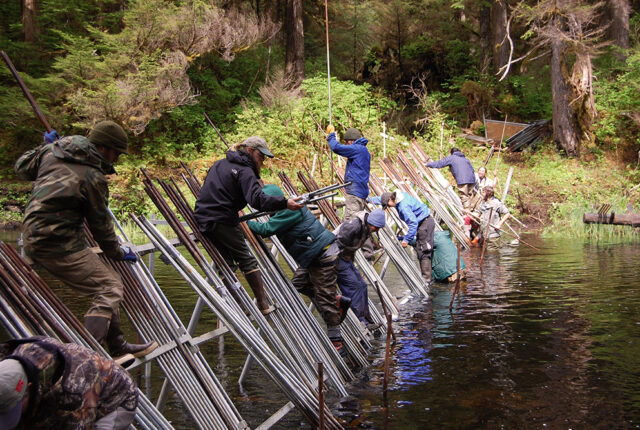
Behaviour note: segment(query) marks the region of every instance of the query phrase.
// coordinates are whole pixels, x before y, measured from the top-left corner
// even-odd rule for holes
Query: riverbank
[[[637,212],[640,208],[640,187],[635,187],[640,181],[640,170],[638,166],[622,162],[624,154],[615,151],[605,152],[580,159],[569,159],[561,155],[548,143],[536,152],[507,153],[491,159],[487,165],[490,177],[497,171],[498,179],[497,195],[501,197],[510,167],[515,168],[505,202],[515,216],[527,226],[522,228],[522,232],[537,232],[550,237],[579,237],[600,239],[635,238],[639,235],[638,229],[624,226],[612,226],[586,225],[582,224],[582,214],[586,212],[596,212],[603,203],[611,204],[614,212],[624,212],[629,205]],[[151,210],[141,185],[138,173],[139,167],[144,166],[155,177],[180,177],[179,160],[165,161],[162,166],[151,165],[146,161],[128,160],[118,167],[118,175],[111,177],[110,201],[115,213],[124,214],[129,212],[146,213]],[[0,186],[0,230],[18,229],[31,187],[30,183],[13,180],[6,175]],[[306,167],[285,159],[271,161],[270,168],[264,171],[265,182],[279,183],[276,171],[285,170],[293,179],[295,170]],[[461,147],[476,169],[484,163],[488,148],[468,145]],[[184,162],[202,179],[208,168],[221,154],[213,154],[209,157]],[[382,177],[375,157],[371,168]],[[299,158],[293,154],[292,159]]]

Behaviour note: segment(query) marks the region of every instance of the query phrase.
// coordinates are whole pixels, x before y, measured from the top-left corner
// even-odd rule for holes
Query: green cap
[[[354,128],[350,128],[345,131],[343,138],[345,140],[354,140],[354,141],[360,138],[362,138],[362,134],[361,133],[358,129]]]
[[[114,149],[120,153],[128,154],[127,148],[128,138],[126,133],[121,126],[112,121],[107,120],[97,123],[88,135],[88,139],[92,144]]]

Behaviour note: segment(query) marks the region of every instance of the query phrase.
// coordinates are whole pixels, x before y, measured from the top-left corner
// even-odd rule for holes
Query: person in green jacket
[[[93,250],[86,245],[85,223],[105,255],[111,259],[135,262],[137,257],[130,247],[120,245],[108,208],[109,193],[107,175],[116,173],[113,165],[122,153],[127,154],[128,138],[122,127],[112,121],[102,121],[95,125],[87,137],[78,135],[64,137],[50,143],[46,143],[24,153],[15,164],[16,174],[22,179],[34,181],[31,197],[27,203],[23,222],[24,248],[27,256],[81,295],[92,297],[92,304],[85,314],[84,325],[98,342],[106,342],[113,358],[130,354],[140,357],[153,351],[158,345],[154,341],[138,344],[126,343],[122,330],[119,308],[123,298],[124,287],[120,277],[100,260]]]
[[[457,269],[457,250],[450,238],[450,233],[447,231],[436,231],[434,234],[432,265],[432,277],[437,281],[444,281],[448,278],[455,280],[455,276]],[[460,267],[461,279],[465,278],[464,272],[465,264],[461,255],[460,258]]]
[[[267,222],[248,221],[247,223],[252,232],[263,237],[276,235],[280,241],[299,266],[293,274],[292,283],[299,292],[311,298],[321,315],[327,327],[328,336],[342,357],[346,356],[346,351],[342,345],[343,341],[340,325],[349,307],[350,299],[343,296],[337,295],[337,268],[339,249],[335,242],[336,238],[334,234],[325,228],[307,208],[303,207],[300,211],[287,209],[276,212]],[[275,185],[267,185],[262,188],[264,193],[271,196],[284,196],[282,190]]]

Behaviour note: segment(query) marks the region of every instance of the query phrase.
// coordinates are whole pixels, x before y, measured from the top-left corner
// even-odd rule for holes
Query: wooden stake
[[[318,361],[318,389],[319,397],[318,395],[319,405],[319,419],[318,430],[324,430],[325,427],[324,422],[324,399],[323,376],[323,363]]]
[[[454,291],[452,295],[451,300],[449,305],[449,309],[451,309],[455,298],[458,293],[459,295],[460,283],[460,243],[458,240],[457,245],[457,262],[456,269],[457,267],[456,278],[456,283]]]

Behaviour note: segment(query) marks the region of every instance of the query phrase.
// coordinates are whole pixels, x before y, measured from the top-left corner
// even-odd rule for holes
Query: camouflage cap
[[[93,127],[88,136],[89,141],[93,144],[111,148],[121,153],[128,154],[127,148],[128,140],[127,134],[121,126],[112,121],[101,121]]]
[[[22,401],[26,394],[27,390],[28,379],[25,371],[22,365],[18,360],[12,359],[0,360],[0,428],[5,428],[10,429],[16,427],[20,420],[22,413]]]

